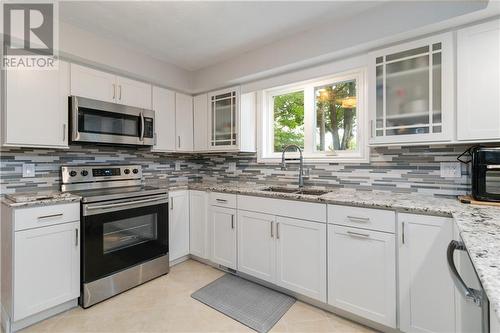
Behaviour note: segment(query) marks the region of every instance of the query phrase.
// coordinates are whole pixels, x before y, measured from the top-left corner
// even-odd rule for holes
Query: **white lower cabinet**
[[[446,254],[447,246],[453,238],[453,220],[449,218],[420,215],[404,214],[398,214],[398,224],[401,231],[399,239],[399,292],[400,330],[404,332],[441,332],[445,333],[456,332],[455,315],[455,286],[447,263]]]
[[[327,285],[326,276],[326,223],[319,223],[290,218],[280,217],[276,217],[277,263],[277,269],[276,284],[282,287],[323,302],[326,302],[326,289]]]
[[[3,203],[1,209],[1,241],[2,247],[1,276],[1,285],[2,325],[5,332],[16,331],[68,309],[77,305],[77,300],[80,295],[80,202],[20,208],[12,208]]]
[[[333,225],[328,225],[328,303],[339,308],[387,326],[396,328],[396,271],[395,235],[390,233]]]
[[[80,278],[79,273],[80,255],[79,234],[80,222],[73,222],[15,232],[14,269],[15,282],[14,287],[14,321],[22,319],[70,300],[79,297]]]
[[[190,245],[189,241],[190,237],[189,214],[189,198],[188,191],[184,190],[176,191],[169,192],[169,259],[171,262],[188,255],[190,251]]]
[[[208,225],[208,194],[204,191],[189,190],[189,202],[190,210],[189,208],[190,230],[190,254],[191,254],[204,259],[209,259],[209,248]]]
[[[232,269],[237,269],[237,245],[236,222],[236,209],[215,206],[211,206],[209,215],[210,217],[211,241],[211,259],[213,262]]]
[[[276,282],[275,281],[276,253],[275,233],[274,230],[275,220],[275,216],[271,215],[245,211],[238,211],[238,270],[242,272],[272,283]]]

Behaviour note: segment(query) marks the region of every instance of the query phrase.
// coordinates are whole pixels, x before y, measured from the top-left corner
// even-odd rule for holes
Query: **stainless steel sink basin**
[[[295,188],[277,187],[269,187],[262,190],[263,191],[269,192],[286,193],[297,193],[299,189]]]
[[[308,189],[305,189],[298,191],[295,193],[307,195],[311,195],[320,196],[328,193],[331,191],[324,190]]]
[[[309,195],[320,196],[328,193],[330,192],[326,190],[312,189],[302,189],[282,187],[269,187],[262,190],[263,191],[270,192],[283,193],[298,194]]]

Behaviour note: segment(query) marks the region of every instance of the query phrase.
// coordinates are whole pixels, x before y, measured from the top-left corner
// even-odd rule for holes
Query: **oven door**
[[[82,256],[82,277],[83,283],[88,283],[133,266],[164,255],[168,254],[168,200],[166,195],[157,196],[101,202],[83,205],[82,243],[83,247]]]
[[[72,141],[114,144],[137,145],[153,145],[154,127],[154,111],[112,103],[74,96],[70,97],[71,113],[71,137]]]

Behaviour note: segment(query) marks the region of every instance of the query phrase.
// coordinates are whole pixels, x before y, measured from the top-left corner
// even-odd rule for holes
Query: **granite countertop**
[[[319,196],[271,192],[261,191],[268,186],[263,185],[232,183],[227,184],[205,183],[190,183],[189,189],[257,196],[295,200],[383,209],[387,209],[402,212],[450,217],[453,217],[461,237],[466,247],[484,289],[490,301],[490,305],[500,320],[500,208],[484,206],[477,206],[460,203],[457,199],[453,199],[434,197],[429,195],[392,193],[385,191],[359,191],[351,189],[332,189],[329,193]]]
[[[3,203],[10,207],[19,208],[48,205],[71,202],[79,202],[81,199],[81,197],[70,193],[57,191],[40,191],[38,192],[31,192],[21,193],[7,194],[1,199]]]

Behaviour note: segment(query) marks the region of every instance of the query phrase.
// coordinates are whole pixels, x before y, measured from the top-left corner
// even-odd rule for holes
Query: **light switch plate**
[[[229,162],[228,165],[228,172],[235,172],[236,170],[236,162]]]
[[[181,163],[180,161],[176,161],[175,164],[175,171],[180,171],[181,169]]]
[[[459,178],[462,176],[461,163],[459,162],[441,162],[440,165],[440,173],[441,177],[446,178]]]
[[[25,163],[22,168],[23,173],[23,177],[25,178],[30,177],[35,177],[35,164],[31,164]]]

